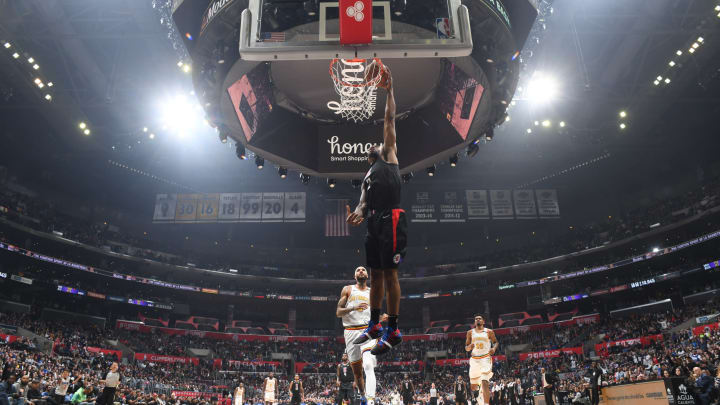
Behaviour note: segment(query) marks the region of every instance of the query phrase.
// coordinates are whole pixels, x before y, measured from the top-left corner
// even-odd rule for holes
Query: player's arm
[[[366,191],[364,185],[361,190],[361,194],[359,202],[357,206],[353,212],[350,211],[350,206],[346,204],[346,215],[347,213],[346,222],[353,226],[358,226],[363,222],[364,218],[364,214],[367,207],[366,198]]]
[[[386,65],[388,80],[388,84],[384,124],[384,136],[382,150],[384,159],[389,163],[397,164],[398,162],[397,156],[396,133],[395,126],[396,106],[394,96],[394,91],[392,83],[392,75]]]
[[[467,331],[466,335],[465,350],[469,352],[472,351],[473,347],[472,342],[472,331],[470,330]]]
[[[304,390],[302,381],[300,381],[300,389],[301,401],[304,402],[305,398],[304,394]]]
[[[493,355],[495,354],[499,346],[499,343],[494,333],[494,331],[490,330],[488,330],[488,336],[490,339],[492,343],[491,349],[490,350],[490,354]]]
[[[340,365],[337,366],[336,375],[336,381],[338,388],[340,385]]]
[[[346,307],[348,299],[350,294],[350,290],[349,286],[345,286],[341,292],[341,296],[338,302],[336,310],[336,317],[340,318],[356,310],[356,307]],[[338,377],[339,375],[339,367],[338,369]]]

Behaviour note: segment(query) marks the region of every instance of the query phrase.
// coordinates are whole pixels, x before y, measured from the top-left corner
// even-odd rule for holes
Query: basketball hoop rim
[[[379,64],[380,69],[378,74],[371,80],[356,84],[348,83],[337,77],[333,68],[335,64],[342,60],[339,58],[333,58],[330,63],[329,69],[329,73],[332,79],[335,83],[340,85],[344,87],[368,87],[372,86],[377,87],[381,80],[383,75],[386,71],[385,66],[379,58],[374,58],[371,60]],[[360,61],[365,62],[369,59],[359,58],[355,58],[353,59],[346,59],[347,61],[352,62],[358,62]],[[367,68],[367,64],[365,67]]]

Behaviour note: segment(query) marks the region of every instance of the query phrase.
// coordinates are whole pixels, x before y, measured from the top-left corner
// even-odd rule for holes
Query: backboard
[[[248,8],[242,12],[239,49],[241,58],[245,60],[265,61],[343,58],[416,58],[468,56],[472,51],[472,42],[468,9],[458,0],[429,0],[420,2],[407,0],[372,1],[372,44],[348,46],[340,44],[339,2],[325,1],[250,0]]]

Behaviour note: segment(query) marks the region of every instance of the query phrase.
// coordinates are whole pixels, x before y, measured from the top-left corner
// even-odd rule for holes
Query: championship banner
[[[519,353],[518,358],[520,361],[531,359],[553,358],[562,356],[561,354],[573,354],[582,355],[583,353],[583,349],[581,345],[580,347],[564,348],[559,349],[536,352],[523,353]]]
[[[535,191],[537,199],[537,204],[540,218],[559,218],[560,214],[559,205],[557,195],[557,191],[553,189],[537,189]]]
[[[439,205],[439,222],[465,222],[465,208],[461,198],[461,194],[455,191],[446,191],[443,195],[443,200]]]
[[[195,357],[191,357],[171,356],[167,355],[155,354],[135,353],[134,357],[135,360],[152,362],[157,363],[176,363],[189,364],[191,363],[195,365],[199,365],[199,359]]]
[[[169,222],[174,221],[175,217],[177,198],[176,194],[157,194],[156,197],[155,207],[153,217],[153,222]]]
[[[416,192],[411,207],[410,214],[410,222],[437,222],[436,207],[434,203],[431,199],[431,192],[427,191]]]
[[[490,215],[490,211],[488,201],[487,190],[466,190],[467,218],[468,220],[489,219]]]
[[[490,190],[491,210],[493,219],[513,219],[513,208],[510,190]]]
[[[534,194],[532,189],[528,189],[524,190],[513,190],[513,196],[515,211],[518,219],[533,219],[537,218],[537,211]]]
[[[86,351],[93,353],[102,353],[106,355],[110,355],[115,354],[117,357],[117,359],[122,359],[122,352],[118,350],[106,349],[104,349],[96,347],[86,347]]]

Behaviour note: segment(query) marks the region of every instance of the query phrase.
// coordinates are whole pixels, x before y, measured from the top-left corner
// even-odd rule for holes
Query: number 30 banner
[[[306,192],[273,192],[269,193],[230,193],[208,194],[157,194],[153,218],[154,223],[169,223],[182,222],[187,223],[206,222],[304,222],[306,218]]]

